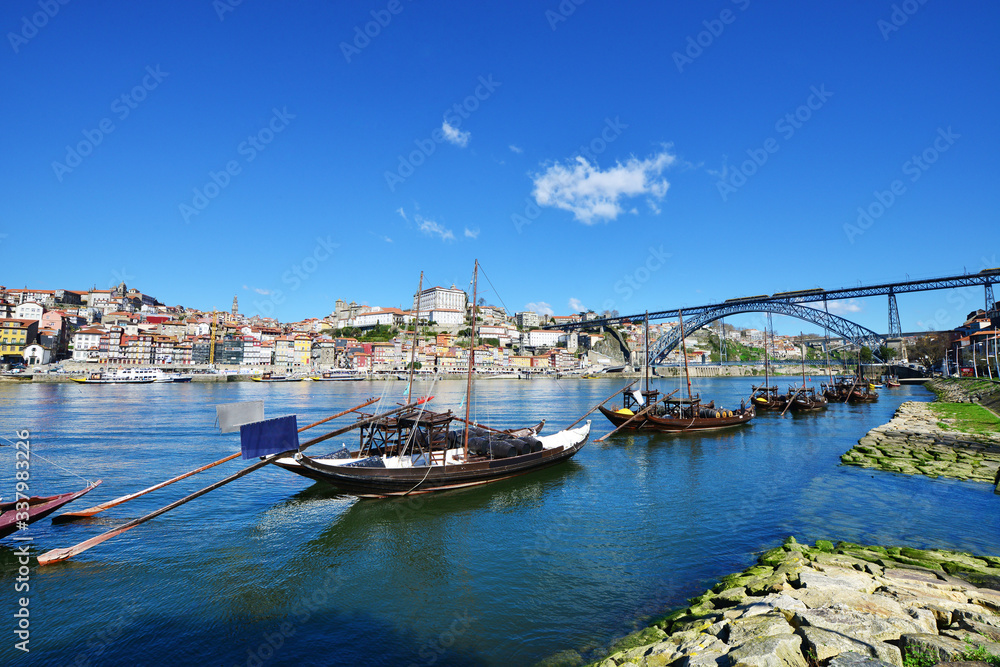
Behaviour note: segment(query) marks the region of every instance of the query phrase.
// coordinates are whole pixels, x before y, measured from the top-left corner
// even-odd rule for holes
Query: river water
[[[736,431],[697,435],[616,434],[603,443],[592,442],[611,428],[597,412],[591,442],[568,464],[484,487],[400,500],[355,500],[278,469],[265,468],[103,544],[65,563],[29,570],[30,593],[15,593],[18,562],[10,537],[0,547],[0,609],[4,609],[0,661],[9,664],[82,665],[167,664],[240,665],[528,665],[566,648],[594,652],[753,560],[791,534],[801,541],[824,539],[958,549],[1000,555],[1000,502],[989,485],[900,475],[840,466],[839,459],[868,429],[888,421],[901,401],[933,399],[921,386],[885,391],[876,405],[833,405],[824,415],[763,415]],[[16,439],[15,430],[31,431],[31,493],[54,493],[82,487],[84,478],[105,482],[70,508],[80,509],[153,484],[238,450],[238,434],[220,435],[214,427],[216,403],[264,399],[267,417],[296,413],[302,426],[378,395],[389,405],[403,400],[403,383],[304,382],[96,386],[54,384],[0,385],[3,438]],[[485,423],[516,427],[547,419],[546,434],[567,425],[613,391],[620,380],[481,380],[472,410]],[[53,526],[46,519],[29,527],[33,554],[72,545],[166,504],[247,465],[236,460],[81,522]],[[749,393],[751,378],[696,379],[703,398],[731,408]],[[30,654],[14,650],[13,615],[21,596],[30,596]],[[447,380],[430,388],[436,409],[460,408],[465,382]],[[0,476],[0,496],[14,497],[14,454],[7,446]],[[676,378],[653,381],[667,392],[679,387]]]

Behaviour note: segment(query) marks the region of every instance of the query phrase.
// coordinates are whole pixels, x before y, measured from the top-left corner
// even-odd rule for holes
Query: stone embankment
[[[926,403],[906,402],[901,405],[891,421],[868,432],[857,445],[840,458],[843,464],[907,474],[920,474],[932,477],[939,476],[994,484],[996,494],[1000,494],[1000,433],[968,433],[952,430],[951,420],[941,417]],[[969,402],[978,396],[970,394],[970,384],[964,381],[938,381],[927,384],[943,402]]]
[[[871,667],[923,665],[1000,655],[1000,559],[949,551],[859,545],[818,541],[813,548],[789,538],[783,546],[764,553],[753,568],[725,577],[712,590],[690,600],[688,606],[617,642],[607,657],[593,664],[603,667],[818,667]],[[573,651],[554,656],[551,663],[572,664]]]

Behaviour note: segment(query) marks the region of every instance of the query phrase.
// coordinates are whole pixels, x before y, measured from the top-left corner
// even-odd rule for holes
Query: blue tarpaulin
[[[240,425],[242,459],[249,459],[292,450],[298,449],[299,445],[296,416],[291,415]]]

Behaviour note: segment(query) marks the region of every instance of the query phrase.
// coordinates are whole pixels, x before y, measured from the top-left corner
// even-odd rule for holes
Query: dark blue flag
[[[298,449],[299,445],[296,416],[291,415],[240,425],[242,459],[249,459],[292,450]]]

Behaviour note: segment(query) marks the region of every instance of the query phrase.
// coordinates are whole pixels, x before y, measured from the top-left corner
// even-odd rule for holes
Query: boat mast
[[[684,333],[683,320],[682,312],[679,309],[680,332],[682,347],[682,352],[684,359],[685,376],[687,383],[689,401],[693,400],[686,350],[686,345]]]
[[[475,263],[473,281],[473,296],[470,310],[471,314],[470,342],[469,349],[467,381],[467,387],[465,411],[465,427],[463,437],[463,461],[468,461],[468,447],[470,406],[472,395],[472,377],[474,362],[476,321],[476,312],[475,312],[477,293],[478,259]]]
[[[418,290],[416,300],[414,323],[414,336],[412,345],[409,376],[408,380],[407,393],[408,398],[412,396],[413,381],[414,377],[416,349],[418,344],[419,318],[419,301],[422,290],[422,283],[423,273],[421,270],[418,286]]]
[[[769,368],[768,345],[768,337],[767,326],[765,325],[764,341],[765,345],[765,389],[769,394]]]
[[[805,363],[804,365],[806,350],[806,346],[804,340],[804,334],[800,331],[801,352],[802,366],[802,382],[803,392],[806,388],[805,371]]]
[[[645,378],[645,390],[648,394],[649,388],[649,324],[648,309],[645,313],[645,337],[644,344]]]

